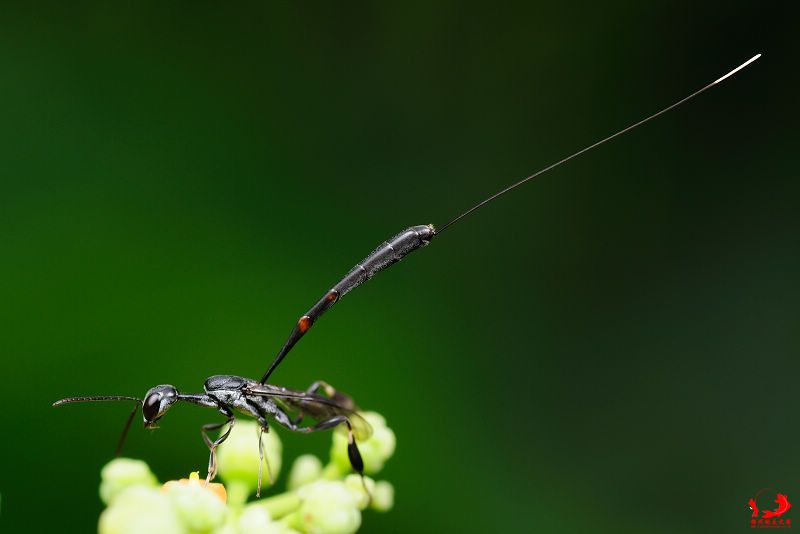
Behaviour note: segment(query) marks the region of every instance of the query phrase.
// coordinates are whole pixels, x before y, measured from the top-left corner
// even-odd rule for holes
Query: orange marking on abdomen
[[[337,291],[333,290],[332,290],[330,291],[329,291],[326,297],[329,302],[334,302],[338,299],[339,295]]]
[[[312,326],[312,321],[310,317],[303,315],[298,321],[297,325],[300,333],[304,333]]]

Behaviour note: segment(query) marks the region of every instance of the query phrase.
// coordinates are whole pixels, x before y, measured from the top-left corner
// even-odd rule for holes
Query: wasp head
[[[173,404],[178,400],[178,391],[173,385],[160,385],[150,389],[145,396],[142,407],[142,411],[144,420],[144,426],[147,428],[157,428],[156,423],[170,407]]]

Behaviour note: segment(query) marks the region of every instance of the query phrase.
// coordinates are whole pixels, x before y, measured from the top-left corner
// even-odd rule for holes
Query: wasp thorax
[[[162,417],[172,404],[178,400],[178,392],[176,388],[170,385],[160,385],[150,389],[145,396],[142,407],[144,421],[145,427],[153,427],[155,422]]]

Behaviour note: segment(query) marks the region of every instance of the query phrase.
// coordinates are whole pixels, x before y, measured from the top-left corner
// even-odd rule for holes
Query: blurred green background
[[[197,392],[208,374],[261,375],[300,315],[376,244],[408,225],[445,222],[485,195],[676,100],[761,51],[762,60],[691,104],[555,172],[476,213],[421,251],[351,294],[302,341],[273,376],[274,383],[301,388],[321,377],[354,396],[363,407],[383,413],[398,434],[398,452],[383,473],[398,489],[394,512],[365,515],[365,532],[734,532],[748,526],[747,498],[766,486],[800,500],[797,409],[800,228],[796,119],[797,14],[776,3],[694,4],[615,2],[587,5],[556,3],[468,7],[457,2],[383,3],[129,3],[81,2],[28,5],[5,3],[0,22],[0,236],[3,431],[0,530],[89,532],[97,527],[99,469],[111,456],[129,406],[105,404],[50,408],[52,400],[75,394],[142,394],[160,382]],[[125,453],[149,462],[163,481],[204,467],[208,456],[198,426],[220,418],[209,410],[176,407],[155,433],[134,426]],[[327,452],[330,435],[298,436],[281,432],[287,456]]]

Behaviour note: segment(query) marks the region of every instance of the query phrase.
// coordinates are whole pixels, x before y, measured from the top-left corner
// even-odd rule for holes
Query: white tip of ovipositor
[[[712,85],[719,83],[726,79],[747,66],[755,61],[761,57],[761,54],[757,54],[741,65],[729,72],[712,83]]]

